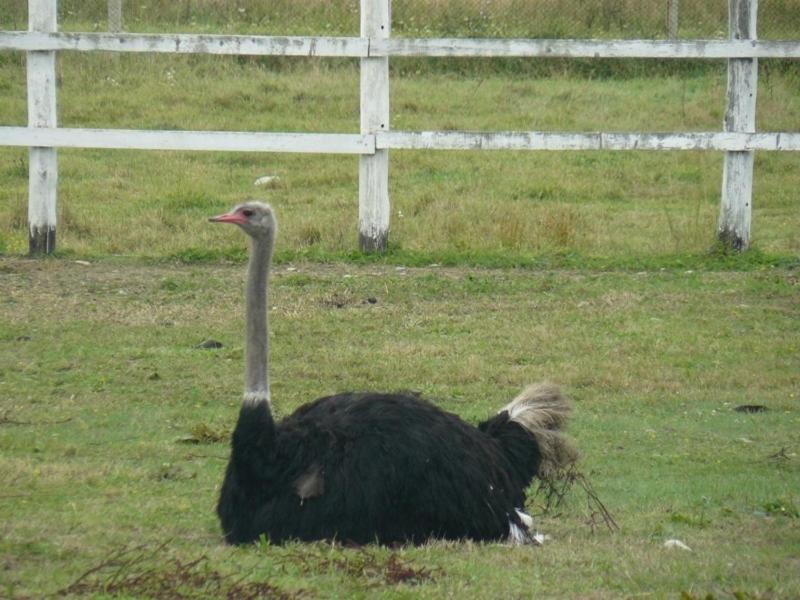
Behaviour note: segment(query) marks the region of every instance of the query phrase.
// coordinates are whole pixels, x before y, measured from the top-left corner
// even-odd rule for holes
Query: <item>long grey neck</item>
[[[269,406],[271,402],[268,369],[269,348],[267,302],[269,277],[273,248],[273,236],[253,237],[249,262],[246,289],[246,312],[245,387],[243,400],[245,404],[256,404],[264,402]]]

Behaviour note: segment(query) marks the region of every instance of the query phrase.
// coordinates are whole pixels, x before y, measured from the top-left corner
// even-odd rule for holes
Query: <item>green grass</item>
[[[85,265],[62,259],[35,261],[5,257],[0,263],[0,431],[3,531],[0,541],[0,589],[13,598],[57,592],[120,551],[119,560],[88,576],[73,591],[157,597],[179,581],[189,597],[220,597],[235,585],[270,585],[289,596],[301,592],[320,597],[620,597],[624,596],[790,598],[800,594],[797,561],[800,544],[798,446],[800,371],[798,276],[796,268],[763,266],[741,271],[496,270],[438,267],[400,269],[380,264],[283,263],[277,267],[272,297],[273,372],[276,409],[282,415],[316,396],[344,389],[416,389],[473,423],[493,412],[527,382],[551,378],[564,386],[576,405],[570,432],[583,453],[581,467],[620,526],[617,533],[592,525],[584,494],[574,487],[559,510],[539,517],[539,527],[553,538],[542,548],[435,543],[418,548],[344,548],[321,544],[233,549],[222,546],[213,511],[241,386],[242,265],[160,264],[108,260]],[[742,403],[767,405],[767,413],[750,415],[732,410]],[[693,552],[663,548],[672,537],[684,541]],[[223,343],[216,351],[195,347],[206,338]],[[531,495],[529,509],[540,514],[542,499]],[[236,231],[223,230],[233,243],[244,242]]]
[[[391,246],[397,252],[470,256],[504,256],[524,265],[533,256],[577,255],[589,259],[627,260],[630,256],[655,257],[703,254],[714,244],[722,171],[722,153],[652,152],[442,152],[394,151],[390,162]],[[284,227],[281,245],[290,252],[333,259],[354,249],[357,238],[357,158],[344,156],[82,150],[60,150],[59,250],[71,256],[231,256],[241,251],[218,230],[199,226],[206,217],[249,195],[263,196],[278,207]],[[311,62],[245,58],[81,55],[65,53],[60,57],[60,125],[90,127],[345,132],[358,132],[358,71],[354,61]],[[411,130],[440,129],[582,131],[719,131],[724,107],[725,75],[721,64],[693,75],[586,79],[573,74],[541,77],[483,70],[475,77],[412,70],[399,62],[392,84],[392,128]],[[759,153],[756,160],[753,229],[753,245],[769,256],[796,256],[799,250],[797,197],[800,181],[797,153]],[[27,170],[25,149],[0,148],[0,248],[13,255],[27,251]],[[765,66],[759,89],[759,130],[795,131],[800,120],[797,73]],[[16,126],[25,122],[25,75],[21,54],[0,54],[0,85],[9,101],[0,104],[0,123]],[[256,188],[252,182],[266,174],[280,176],[272,189]]]

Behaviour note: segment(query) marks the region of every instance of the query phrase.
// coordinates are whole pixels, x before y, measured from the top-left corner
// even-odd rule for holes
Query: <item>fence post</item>
[[[383,251],[387,248],[389,229],[388,150],[378,150],[372,155],[361,155],[359,165],[359,246],[362,251]],[[361,134],[367,134],[389,130],[389,57],[370,57],[360,59],[360,94]],[[391,25],[391,0],[361,0],[361,37],[389,38]]]
[[[122,29],[122,0],[108,0],[108,6],[107,10],[108,16],[108,30],[112,33],[119,33]]]
[[[736,250],[745,250],[749,247],[752,209],[754,155],[752,151],[726,151],[723,174],[721,208],[718,226],[718,238],[725,245]],[[728,59],[727,102],[724,124],[725,132],[755,132],[758,63],[756,58],[737,59]],[[729,0],[729,36],[731,40],[756,39],[757,0]]]
[[[57,169],[57,152],[55,148],[31,147],[29,151],[29,197],[28,210],[29,232],[29,254],[34,255],[49,254],[55,250],[56,243]],[[27,56],[28,127],[53,128],[57,127],[56,86],[56,51],[28,51]],[[57,32],[57,0],[28,0],[29,30],[37,32]]]
[[[667,20],[668,36],[670,40],[676,40],[678,36],[679,18],[679,0],[668,0],[668,11]]]

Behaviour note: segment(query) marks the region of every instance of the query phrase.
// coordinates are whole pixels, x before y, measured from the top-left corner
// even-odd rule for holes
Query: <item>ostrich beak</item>
[[[247,222],[244,216],[240,214],[234,213],[227,213],[209,218],[209,222],[220,222],[225,223],[244,224]]]

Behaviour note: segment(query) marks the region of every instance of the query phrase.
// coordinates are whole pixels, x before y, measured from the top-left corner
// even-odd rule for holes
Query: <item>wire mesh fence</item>
[[[728,0],[516,0],[393,0],[393,35],[418,37],[440,35],[487,37],[664,39],[723,38],[728,35]],[[759,37],[766,39],[797,39],[800,35],[800,0],[761,0],[759,4]]]
[[[723,38],[727,36],[728,0],[392,0],[393,35],[400,37],[606,38],[680,39],[703,38]],[[173,31],[204,30],[222,33],[260,33],[270,35],[359,35],[359,0],[121,0],[122,27],[131,31]],[[761,39],[800,39],[800,0],[759,0],[758,33]],[[108,29],[110,7],[115,11],[120,0],[59,0],[59,19],[63,30]],[[0,8],[0,26],[6,29],[25,29],[27,19],[27,0],[6,0]]]

